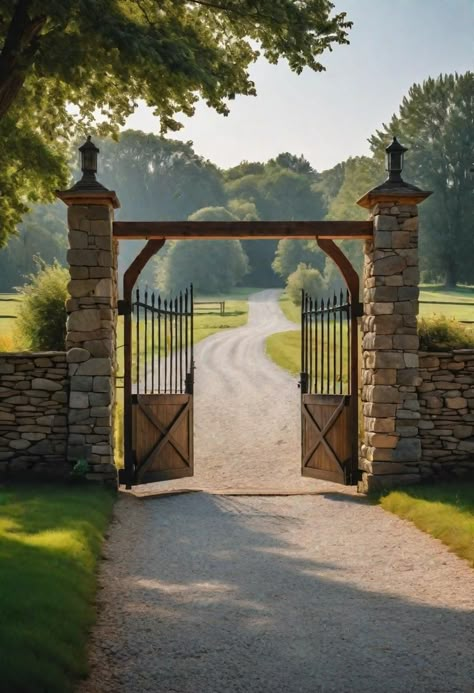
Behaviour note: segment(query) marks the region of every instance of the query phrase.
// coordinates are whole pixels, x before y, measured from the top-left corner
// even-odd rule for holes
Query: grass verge
[[[77,680],[87,674],[86,640],[95,617],[96,568],[104,534],[110,518],[114,499],[113,493],[102,488],[35,485],[3,487],[0,492],[0,677],[2,690],[12,692],[43,691],[63,693],[74,690]]]
[[[266,340],[265,345],[266,354],[280,367],[288,371],[293,375],[299,374],[301,367],[301,337],[299,331],[288,331],[270,335]]]
[[[450,550],[466,560],[474,567],[474,481],[468,481],[409,487],[392,491],[380,497],[378,501],[384,509],[412,522],[421,530],[430,534],[444,543]]]

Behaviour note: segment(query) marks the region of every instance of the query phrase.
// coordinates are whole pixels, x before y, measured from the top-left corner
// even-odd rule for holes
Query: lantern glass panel
[[[97,168],[97,160],[96,153],[92,150],[87,150],[83,152],[83,169],[86,170],[96,172]]]

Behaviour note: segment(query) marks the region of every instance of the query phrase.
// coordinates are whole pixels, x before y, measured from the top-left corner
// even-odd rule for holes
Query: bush
[[[319,270],[313,268],[301,262],[295,271],[288,276],[286,287],[286,292],[292,302],[296,305],[301,305],[301,292],[303,288],[310,296],[315,298],[320,297],[322,292],[326,289],[326,284]]]
[[[61,350],[65,349],[66,323],[66,310],[65,303],[68,297],[67,285],[69,280],[69,272],[55,261],[52,265],[47,265],[38,261],[38,269],[36,274],[29,275],[29,281],[18,290],[22,298],[18,315],[17,325],[18,331],[28,348],[34,350]]]
[[[467,329],[460,323],[454,319],[442,315],[439,315],[428,318],[423,318],[419,320],[418,327],[418,331],[420,339],[420,349],[426,351],[449,351],[453,349],[474,348],[474,332]]]

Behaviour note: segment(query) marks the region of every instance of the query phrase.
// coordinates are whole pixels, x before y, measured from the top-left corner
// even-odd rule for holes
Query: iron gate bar
[[[339,301],[336,296],[327,300],[315,301],[303,291],[302,299],[301,346],[302,380],[306,383],[303,391],[309,393],[332,394],[343,394],[343,386],[344,366],[347,360],[347,391],[351,392],[351,355],[350,334],[352,315],[349,293],[346,294],[346,302],[343,303],[343,294],[341,290]],[[347,352],[344,345],[343,320],[346,321],[348,330],[347,345]]]
[[[137,374],[136,392],[140,395],[141,392],[153,394],[181,394],[188,392],[186,388],[193,365],[192,351],[193,347],[192,322],[192,305],[188,300],[189,294],[186,292],[184,304],[182,292],[180,297],[165,299],[162,304],[160,296],[155,302],[155,295],[145,291],[142,301],[140,291],[136,289],[136,300],[133,305],[136,322]],[[142,356],[138,350],[142,341],[142,329],[144,334],[145,343]],[[151,328],[151,353],[147,346]],[[162,341],[164,350],[164,360],[161,353]],[[183,356],[186,368],[183,372]],[[158,350],[156,353],[155,346],[158,341]],[[157,330],[158,340],[154,337]],[[143,369],[139,367],[143,360]],[[154,376],[157,369],[157,378]],[[147,324],[151,321],[151,327]]]

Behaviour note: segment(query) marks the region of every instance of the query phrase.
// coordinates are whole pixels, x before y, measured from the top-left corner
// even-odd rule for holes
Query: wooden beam
[[[200,222],[182,221],[139,222],[117,221],[113,223],[113,234],[116,239],[164,239],[171,240],[194,239],[212,239],[216,240],[231,239],[281,239],[285,238],[298,239],[312,239],[316,238],[341,240],[345,239],[371,239],[373,235],[373,221],[366,221],[215,221]]]

